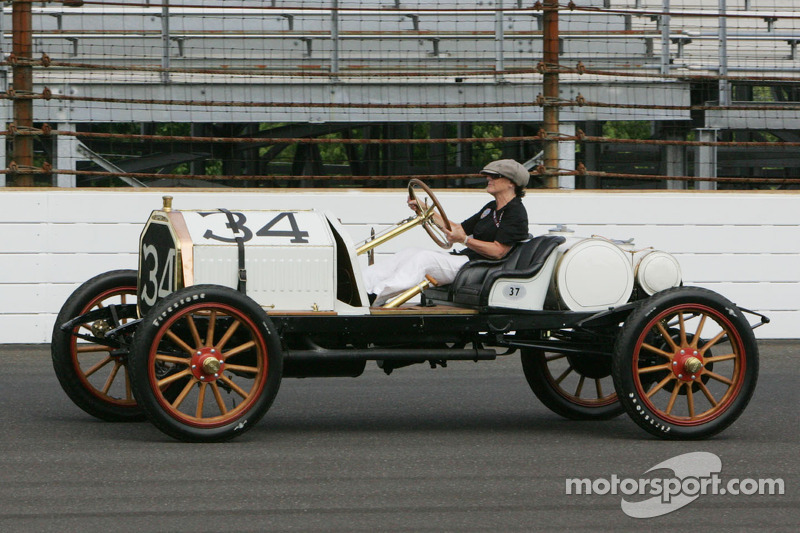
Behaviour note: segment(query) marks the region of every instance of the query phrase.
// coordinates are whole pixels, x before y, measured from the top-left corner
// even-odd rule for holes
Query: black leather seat
[[[457,304],[473,306],[480,306],[487,305],[490,291],[493,284],[498,278],[510,278],[525,279],[534,277],[542,267],[546,260],[556,247],[565,242],[562,236],[543,235],[519,244],[512,249],[507,256],[499,260],[477,260],[471,261],[463,266],[450,286],[434,289],[429,295],[427,290],[425,295],[435,299],[444,299],[444,290],[447,290],[447,300]]]

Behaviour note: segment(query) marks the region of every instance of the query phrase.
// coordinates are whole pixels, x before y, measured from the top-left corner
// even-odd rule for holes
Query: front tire
[[[752,329],[740,310],[725,298],[709,290],[693,287],[681,287],[661,292],[642,302],[628,317],[617,340],[613,364],[613,378],[621,402],[633,420],[646,431],[663,439],[702,439],[721,432],[739,417],[749,402],[756,385],[758,370],[758,351]]]
[[[87,281],[72,293],[60,310],[53,329],[51,344],[51,353],[54,370],[62,388],[72,401],[88,414],[105,421],[118,422],[143,420],[145,416],[132,395],[128,373],[127,354],[126,350],[115,350],[105,345],[88,342],[79,342],[76,333],[92,334],[92,329],[101,330],[112,326],[105,321],[99,320],[78,324],[70,331],[61,331],[61,325],[81,315],[114,304],[136,304],[137,272],[133,270],[118,270],[104,273]],[[128,319],[121,319],[124,324]]]
[[[227,440],[240,435],[255,425],[265,414],[277,394],[282,374],[282,353],[277,331],[261,307],[251,299],[232,289],[214,285],[196,285],[176,292],[166,297],[148,312],[137,332],[131,352],[131,376],[135,394],[151,422],[164,433],[182,441],[193,442],[214,442]]]

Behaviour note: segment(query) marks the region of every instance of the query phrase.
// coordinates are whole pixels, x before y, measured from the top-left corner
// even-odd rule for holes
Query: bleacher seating
[[[342,102],[390,102],[401,105],[436,104],[460,101],[471,104],[521,103],[504,114],[490,109],[442,111],[430,120],[454,121],[463,120],[508,121],[537,120],[537,111],[526,107],[541,89],[541,75],[534,70],[542,59],[542,11],[534,9],[534,0],[477,0],[432,2],[391,0],[236,1],[194,0],[181,8],[181,2],[142,4],[142,0],[127,0],[107,5],[88,3],[79,8],[34,4],[34,55],[47,54],[54,67],[36,70],[36,87],[96,97],[121,94],[128,99],[290,101],[296,106],[306,100],[317,102],[325,98]],[[678,76],[729,74],[791,76],[800,68],[797,48],[800,23],[791,0],[740,0],[728,2],[727,54],[722,58],[718,19],[712,16],[718,7],[696,0],[672,0],[670,21],[661,16],[662,0],[577,0],[575,6],[594,9],[563,9],[559,15],[561,65],[605,72],[601,76],[563,74],[564,93],[573,99],[579,92],[608,103],[629,103],[686,105],[690,84],[658,79],[659,74]],[[297,107],[278,110],[269,116],[252,114],[252,108],[234,107],[189,117],[180,105],[157,110],[164,121],[210,120],[231,122],[364,120],[364,116],[330,113],[298,115]],[[644,114],[631,110],[607,108],[594,119],[688,120],[688,114]],[[67,121],[107,120],[112,111],[84,103],[91,113],[71,113]],[[6,5],[0,51],[7,56],[10,45],[10,7]],[[379,120],[406,122],[418,119],[404,110],[393,113],[385,109]],[[426,97],[405,89],[409,80],[427,84]],[[41,120],[58,121],[59,113],[46,111]],[[469,89],[453,91],[453,83],[472,84]],[[0,74],[4,91],[8,82],[7,66]],[[668,87],[654,94],[653,83]],[[330,91],[316,90],[328,84]],[[589,88],[570,88],[581,83]],[[757,13],[757,18],[739,18]],[[615,71],[626,76],[608,76]],[[297,92],[297,83],[307,84]]]

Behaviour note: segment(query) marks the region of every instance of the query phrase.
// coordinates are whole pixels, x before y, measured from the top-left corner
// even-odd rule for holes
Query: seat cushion
[[[539,271],[553,250],[566,240],[561,236],[543,235],[519,244],[512,249],[506,257],[498,261],[486,260],[471,261],[461,268],[450,288],[451,299],[455,303],[474,306],[487,305],[489,293],[494,282],[499,278],[511,278],[526,279],[534,277]]]

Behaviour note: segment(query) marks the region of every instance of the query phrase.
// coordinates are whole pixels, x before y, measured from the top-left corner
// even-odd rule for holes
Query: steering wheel
[[[418,179],[410,179],[408,186],[408,190],[409,198],[417,204],[419,210],[418,213],[425,218],[422,224],[425,230],[434,242],[442,248],[447,249],[451,248],[452,244],[448,242],[447,238],[440,227],[436,222],[433,215],[436,214],[441,218],[444,227],[449,231],[451,230],[451,225],[440,203],[432,191],[425,183]],[[420,193],[416,189],[421,189]]]

